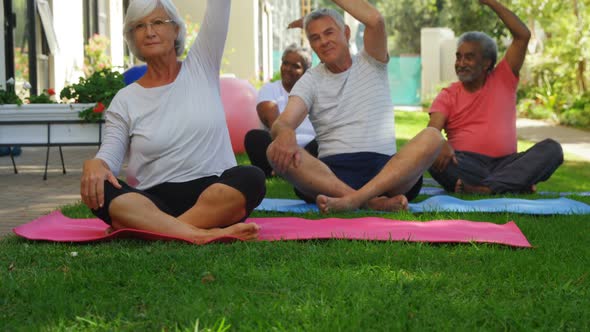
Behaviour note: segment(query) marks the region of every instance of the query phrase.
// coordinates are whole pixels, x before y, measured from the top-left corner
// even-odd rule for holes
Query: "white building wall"
[[[0,0],[0,36],[2,36],[2,40],[0,42],[0,89],[5,89],[6,74],[5,61],[4,57],[5,57],[4,34],[4,6],[3,0]]]
[[[260,62],[261,57],[260,54],[262,51],[259,45],[259,18],[260,12],[258,6],[258,0],[242,0],[238,1],[232,1],[232,7],[230,19],[230,23],[225,55],[226,61],[225,71],[229,73],[233,73],[240,78],[250,80],[257,80],[261,75],[262,65]]]
[[[80,0],[53,0],[52,10],[54,19],[54,26],[59,47],[58,53],[51,57],[50,65],[52,69],[52,77],[51,81],[56,92],[59,93],[64,86],[68,84],[78,82],[80,76],[84,76],[82,69],[84,64],[83,8]]]
[[[84,76],[82,69],[84,65],[84,35],[83,8],[82,1],[76,0],[54,0],[52,8],[55,29],[59,47],[58,53],[52,56],[50,73],[51,77],[50,81],[56,92],[60,92],[65,85],[78,82],[79,78]],[[123,24],[123,15],[122,0],[104,0],[98,2],[98,17],[99,33],[110,38],[110,49],[106,51],[111,55],[113,67],[123,70],[124,62],[124,42],[122,34]]]
[[[273,61],[272,68],[278,72],[280,68],[280,59],[283,52],[286,47],[294,43],[299,45],[306,44],[306,39],[300,29],[287,29],[288,24],[301,16],[301,2],[292,0],[268,0],[271,4],[270,8],[271,10],[270,14],[272,23],[270,27],[272,39],[272,45]]]
[[[242,79],[253,80],[269,74],[261,74],[261,70],[265,67],[261,61],[260,51],[271,52],[273,51],[261,50],[260,43],[259,18],[260,12],[258,0],[234,0],[232,3],[228,36],[226,44],[222,68],[223,73],[231,73]],[[201,24],[206,7],[206,1],[175,0],[180,13],[184,17],[189,14],[191,21]],[[272,57],[272,53],[265,56]]]
[[[273,43],[272,32],[272,6],[266,1],[261,1],[262,7],[260,12],[261,26],[260,36],[261,48],[260,52],[262,64],[262,73],[263,75],[262,80],[265,81],[271,78],[272,74],[272,52],[273,48],[272,41]]]
[[[421,87],[421,95],[423,100],[430,98],[436,93],[436,87],[442,82],[449,79],[448,70],[450,59],[454,59],[455,48],[450,48],[450,43],[455,40],[455,35],[453,31],[447,28],[423,28],[421,31],[421,53],[422,71],[421,78],[422,82]],[[449,59],[449,50],[452,50],[451,57]],[[455,66],[452,64],[451,69]]]
[[[448,39],[441,41],[441,82],[451,82],[457,80],[455,69],[455,61],[456,57],[457,45],[458,38],[454,38]]]
[[[237,0],[232,2],[229,31],[222,67],[224,73],[232,73],[241,78],[251,80],[270,77],[272,73],[272,34],[268,33],[273,28],[272,19],[267,17],[267,25],[266,41],[261,42],[259,17],[260,13],[259,0]],[[49,60],[50,72],[50,84],[58,93],[65,85],[77,82],[83,75],[84,57],[83,6],[81,0],[54,0],[50,2],[54,20],[54,27],[59,49]],[[123,22],[122,0],[100,0],[99,5],[99,33],[108,36],[111,42],[109,51],[115,67],[124,67],[124,42],[122,34]],[[207,2],[203,1],[176,0],[181,16],[190,15],[192,22],[202,22]],[[0,62],[0,80],[4,84],[5,78],[4,44],[0,43],[2,58]],[[0,22],[0,33],[4,28],[4,22]],[[0,15],[2,21],[4,15]]]
[[[123,6],[121,0],[109,0],[108,5],[108,30],[106,33],[110,40],[110,51],[112,64],[113,68],[124,72],[124,49],[123,26]]]

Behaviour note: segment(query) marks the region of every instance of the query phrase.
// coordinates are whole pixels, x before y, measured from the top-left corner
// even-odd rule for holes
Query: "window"
[[[89,39],[94,35],[99,33],[98,4],[98,0],[83,0],[84,29],[84,36],[85,44],[87,44]]]

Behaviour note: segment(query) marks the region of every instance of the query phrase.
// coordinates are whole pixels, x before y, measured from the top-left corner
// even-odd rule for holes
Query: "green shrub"
[[[55,92],[54,89],[50,88],[51,89],[45,89],[41,94],[37,95],[32,94],[28,97],[26,99],[28,100],[29,104],[55,104],[56,102],[54,99]]]
[[[113,98],[119,90],[125,86],[122,74],[107,68],[95,72],[87,78],[80,77],[79,82],[65,87],[61,90],[60,97],[63,101],[64,98],[71,102],[80,103],[96,103],[96,106],[87,108],[79,113],[80,118],[89,121],[97,121],[101,119],[104,109],[108,108]]]
[[[546,120],[555,118],[554,111],[551,107],[534,99],[527,98],[520,101],[517,106],[518,116],[533,119],[537,119]]]
[[[559,122],[565,125],[586,129],[590,129],[590,93],[586,93],[575,100],[570,107],[566,109],[559,115]]]
[[[11,78],[6,82],[6,90],[0,89],[0,105],[7,104],[14,104],[21,105],[22,101],[19,97],[15,92],[14,85],[14,80],[15,79]]]

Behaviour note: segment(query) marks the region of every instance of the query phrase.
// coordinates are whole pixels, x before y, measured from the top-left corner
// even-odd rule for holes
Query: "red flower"
[[[103,102],[98,102],[95,107],[94,107],[92,111],[95,113],[102,113],[104,111],[105,107],[102,103]]]
[[[49,88],[48,90],[47,88],[47,93],[50,97],[51,96],[55,95],[55,90],[53,88]]]

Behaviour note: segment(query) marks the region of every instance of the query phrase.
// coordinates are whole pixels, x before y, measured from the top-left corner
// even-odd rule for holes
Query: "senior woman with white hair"
[[[219,71],[227,33],[231,0],[208,0],[206,13],[197,38],[184,61],[177,60],[184,48],[186,31],[184,23],[171,0],[133,0],[126,14],[124,32],[126,41],[133,54],[147,63],[146,75],[118,92],[106,113],[105,133],[102,145],[95,158],[85,162],[81,182],[81,194],[83,202],[92,209],[93,213],[115,229],[132,228],[189,239],[196,243],[204,243],[218,237],[233,237],[245,240],[256,239],[259,229],[258,225],[241,223],[261,201],[265,193],[265,176],[258,168],[250,166],[236,166],[220,96]],[[116,178],[127,152],[129,157],[127,171],[128,184]]]

